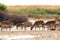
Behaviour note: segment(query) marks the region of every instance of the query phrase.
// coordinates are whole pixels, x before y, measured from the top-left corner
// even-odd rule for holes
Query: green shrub
[[[60,8],[55,10],[54,9],[55,14],[60,15]]]
[[[43,15],[45,12],[45,10],[41,8],[37,8],[35,9],[31,9],[27,12],[30,13],[35,14],[39,14]]]
[[[6,5],[0,3],[0,10],[6,11],[7,7]]]

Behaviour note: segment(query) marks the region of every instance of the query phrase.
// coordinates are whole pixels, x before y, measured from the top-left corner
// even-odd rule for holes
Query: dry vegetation
[[[55,9],[60,8],[60,6],[56,6],[46,5],[30,5],[26,6],[28,5],[21,6],[17,5],[18,6],[8,6],[8,9],[16,10],[15,9],[17,10],[22,9],[32,9],[39,8],[50,9]]]
[[[60,6],[56,6],[48,5],[22,5],[24,6],[20,5],[22,6],[17,5],[15,6],[7,6],[8,12],[15,13],[16,13],[30,17],[35,17],[43,15],[47,15],[45,16],[49,15],[53,15],[51,14],[55,15],[58,14],[56,15],[60,15],[60,11],[59,13],[60,9]]]

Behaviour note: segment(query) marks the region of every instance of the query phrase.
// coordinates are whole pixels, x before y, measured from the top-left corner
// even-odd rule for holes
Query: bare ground
[[[58,30],[54,31],[0,31],[0,36],[5,35],[29,35],[36,36],[33,38],[26,38],[14,39],[10,39],[13,40],[60,40],[60,31],[56,31]]]
[[[0,35],[5,35],[16,34],[50,34],[55,33],[56,34],[60,34],[60,31],[49,31],[51,30],[47,31],[48,30],[44,31],[45,30],[41,31],[0,31]]]

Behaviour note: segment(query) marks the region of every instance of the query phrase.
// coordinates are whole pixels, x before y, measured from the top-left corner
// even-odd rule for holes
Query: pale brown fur
[[[38,21],[38,19],[31,28],[31,31],[34,27],[38,27],[36,26],[41,27],[39,26],[43,27],[44,25],[44,21],[42,20]]]
[[[55,24],[56,28],[56,30],[60,30],[60,24]]]
[[[22,22],[24,23],[19,23],[15,26],[18,26],[16,27],[18,30],[18,27],[22,27],[23,28],[24,27],[26,31],[26,27],[28,27],[32,26],[32,23],[30,22]]]
[[[10,31],[10,27],[11,29],[14,25],[14,23],[13,22],[3,21],[1,22],[0,23],[1,27],[1,31],[3,28],[7,28],[5,29],[9,28]]]
[[[55,19],[58,23],[59,22],[60,25],[60,16],[58,16],[54,18],[57,18]]]
[[[55,30],[56,28],[55,23],[56,25],[56,21],[48,21],[45,25],[49,26],[50,31],[51,30]]]

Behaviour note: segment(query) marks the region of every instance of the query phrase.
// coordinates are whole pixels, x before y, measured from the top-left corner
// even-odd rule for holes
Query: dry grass
[[[60,6],[56,6],[48,5],[28,5],[20,6],[16,5],[18,6],[8,6],[8,9],[18,10],[21,9],[32,9],[39,8],[50,9],[55,9],[60,8]]]

